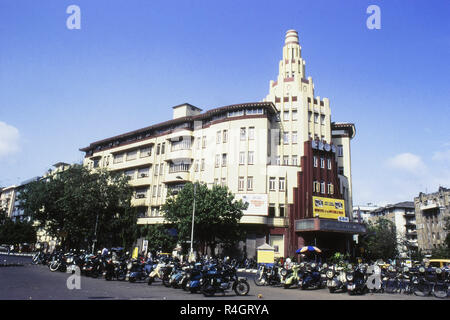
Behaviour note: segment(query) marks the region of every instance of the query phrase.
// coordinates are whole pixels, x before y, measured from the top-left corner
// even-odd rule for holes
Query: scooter
[[[328,288],[330,293],[335,293],[333,292],[340,291],[345,292],[347,289],[347,287],[346,268],[342,266],[337,266],[333,265],[326,271],[327,283],[328,284],[326,284]]]
[[[347,282],[347,290],[349,295],[360,294],[364,294],[367,290],[368,292],[367,284],[366,286],[367,278],[366,271],[367,269],[365,265],[359,265],[354,267],[353,269],[350,264],[349,269],[351,270],[346,274]]]
[[[286,279],[283,284],[284,289],[287,289],[291,287],[292,286],[299,286],[299,284],[301,280],[299,273],[301,266],[302,265],[294,264],[290,270],[291,272],[287,274],[285,279]]]

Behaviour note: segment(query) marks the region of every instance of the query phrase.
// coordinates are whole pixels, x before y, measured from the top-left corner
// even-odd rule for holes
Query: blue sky
[[[170,119],[172,115],[171,106],[188,102],[206,110],[223,105],[261,100],[268,94],[270,80],[276,78],[286,30],[298,30],[307,75],[314,78],[316,96],[329,97],[333,121],[356,123],[356,136],[352,143],[353,190],[354,204],[374,203],[383,204],[411,200],[422,191],[435,192],[440,185],[450,187],[450,29],[450,1],[363,0],[329,1],[247,1],[45,0],[0,0],[0,186],[11,185],[42,174],[56,162],[78,162],[84,156],[78,149],[98,140]],[[66,28],[67,6],[77,4],[81,10],[81,30],[70,30]],[[381,8],[381,30],[368,30],[366,8],[373,3]]]

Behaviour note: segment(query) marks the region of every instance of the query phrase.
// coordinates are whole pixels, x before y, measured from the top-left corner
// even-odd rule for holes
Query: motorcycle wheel
[[[117,277],[117,280],[120,281],[124,281],[126,279],[126,275],[122,273],[123,274],[119,274]]]
[[[202,288],[202,292],[205,297],[210,297],[214,295],[215,294],[215,290],[209,283],[205,283]]]
[[[416,286],[415,286],[414,290],[414,294],[417,296],[428,296],[430,294],[431,290],[429,285],[425,284],[420,284]]]
[[[49,266],[50,271],[54,272],[57,271],[60,265],[59,263],[53,262],[55,263],[51,263]]]
[[[331,293],[335,293],[336,289],[333,287],[329,287],[329,292]]]
[[[247,295],[250,289],[250,287],[247,281],[239,281],[236,285],[234,289],[235,293],[239,296],[243,296]]]
[[[267,284],[266,278],[263,276],[256,275],[256,278],[254,278],[254,282],[256,286],[263,286]]]
[[[289,289],[290,288],[290,284],[288,284],[284,283],[283,285],[284,289]]]
[[[105,275],[105,280],[107,281],[111,281],[112,279],[112,275],[108,273]]]
[[[435,286],[432,292],[433,296],[437,298],[441,298],[442,299],[447,297],[448,291],[448,287],[445,285],[438,285],[440,286]],[[439,288],[437,291],[437,287]]]
[[[129,277],[129,282],[132,283],[136,282],[136,278],[134,277]]]
[[[198,288],[191,288],[189,289],[190,293],[194,294],[198,292]]]
[[[170,282],[168,278],[163,278],[162,281],[164,286],[168,288],[171,287],[171,286]]]
[[[148,285],[150,285],[154,282],[154,278],[153,277],[149,277],[148,281]]]

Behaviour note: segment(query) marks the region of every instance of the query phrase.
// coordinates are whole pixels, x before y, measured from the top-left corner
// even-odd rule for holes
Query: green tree
[[[398,247],[396,229],[395,224],[389,220],[384,218],[380,218],[374,222],[369,223],[367,227],[367,231],[366,235],[362,237],[361,245],[364,250],[364,258],[371,260],[383,259],[384,260],[397,258],[398,254]]]
[[[14,222],[11,218],[5,218],[3,222],[0,226],[0,243],[5,244],[11,244],[36,243],[36,230],[30,222],[24,221],[18,221]]]
[[[225,187],[215,185],[210,189],[204,184],[196,183],[195,199],[194,248],[205,255],[208,246],[214,255],[214,250],[219,244],[227,248],[234,246],[238,241],[242,239],[243,232],[239,224],[239,222],[247,205],[240,200],[236,201],[233,194]],[[165,219],[177,228],[179,242],[186,244],[190,239],[191,235],[192,217],[194,198],[194,184],[188,183],[176,195],[171,192],[162,208],[165,214]]]
[[[165,224],[157,224],[155,225],[141,226],[140,232],[141,236],[148,240],[148,251],[154,252],[158,251],[167,252],[171,253],[177,245],[177,237],[171,234],[170,229],[172,229],[171,225]]]
[[[41,180],[28,184],[23,192],[19,195],[20,205],[26,215],[30,215],[33,221],[37,221],[41,227],[44,227],[47,233],[61,240],[62,248],[89,248],[96,239],[96,247],[105,246],[119,246],[130,247],[135,239],[137,230],[137,216],[136,209],[131,206],[131,200],[133,193],[133,189],[128,183],[128,178],[123,175],[115,174],[106,170],[99,170],[91,171],[80,165],[75,165],[66,170],[58,173]]]

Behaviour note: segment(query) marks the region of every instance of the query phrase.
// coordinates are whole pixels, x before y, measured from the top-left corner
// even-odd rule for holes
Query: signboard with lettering
[[[248,208],[242,212],[245,215],[262,215],[267,216],[268,214],[268,199],[267,194],[235,194],[235,199],[238,200],[242,200],[244,203],[248,203]]]
[[[313,213],[314,217],[334,219],[339,219],[339,217],[345,217],[345,207],[344,200],[338,199],[319,197],[313,196]]]

